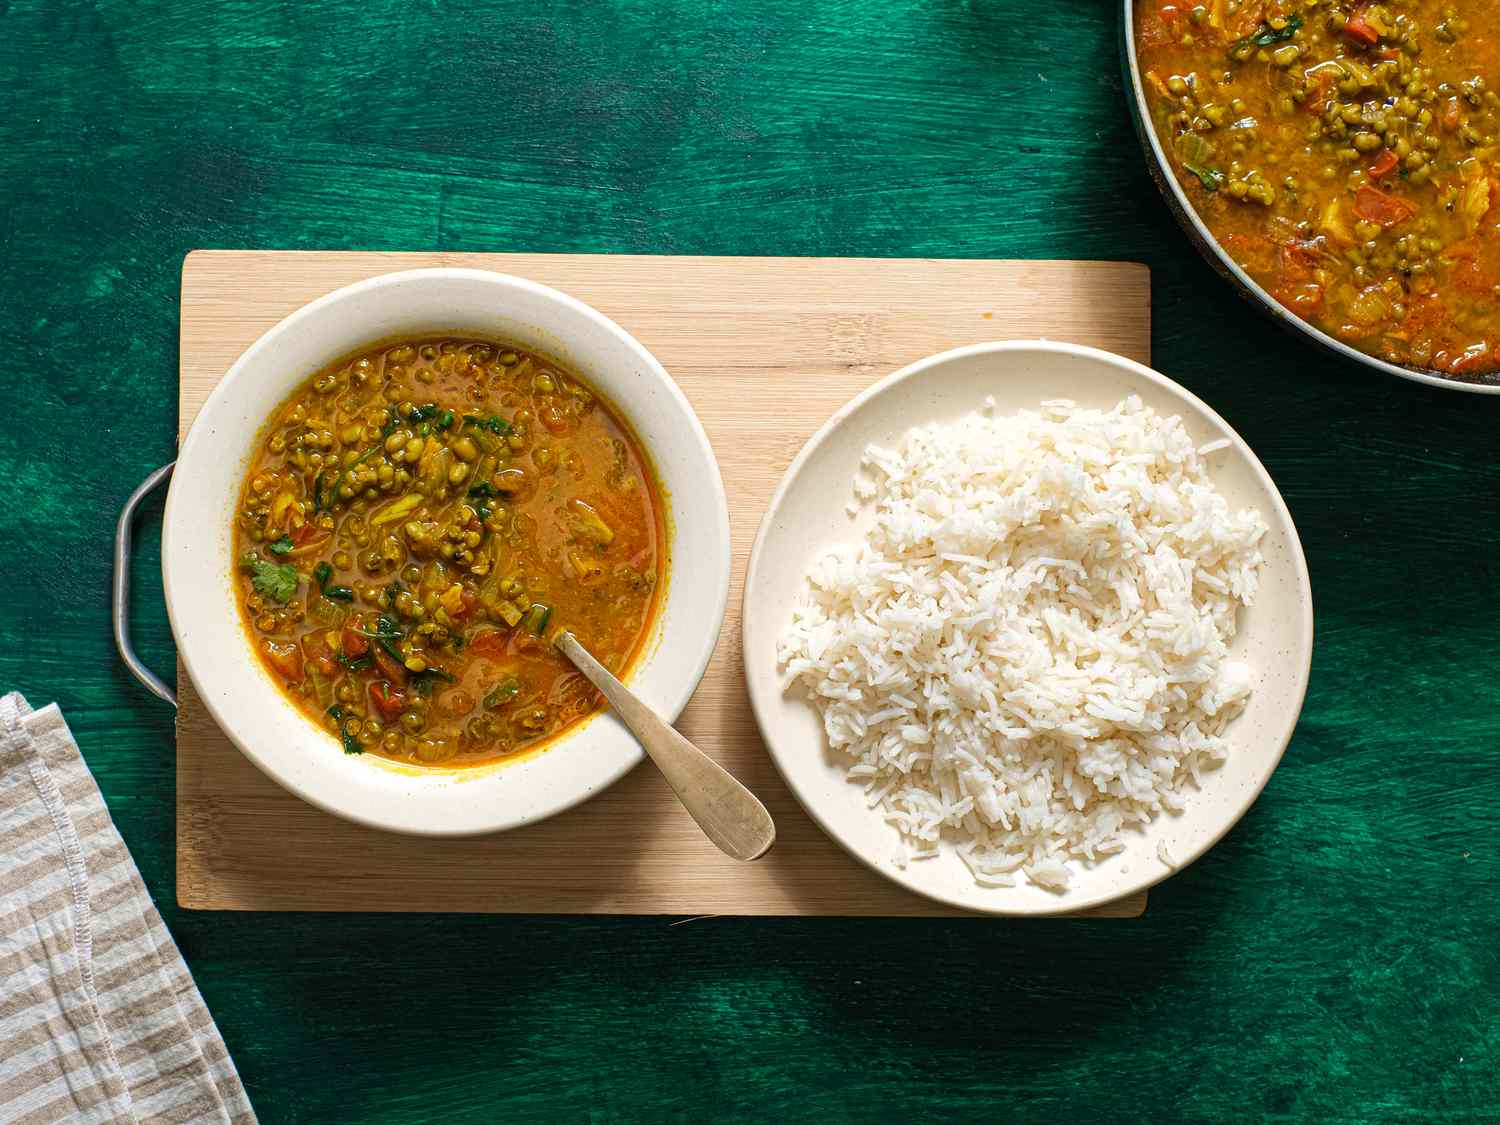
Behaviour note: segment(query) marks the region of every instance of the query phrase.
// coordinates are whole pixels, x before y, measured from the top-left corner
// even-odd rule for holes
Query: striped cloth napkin
[[[0,1124],[254,1122],[255,1116],[221,1037],[118,832],[61,714],[54,705],[33,713],[20,695],[0,697]]]

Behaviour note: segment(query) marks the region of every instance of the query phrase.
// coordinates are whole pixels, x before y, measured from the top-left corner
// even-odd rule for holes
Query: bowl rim
[[[937,367],[977,355],[1035,352],[1057,354],[1113,365],[1146,380],[1204,414],[1222,430],[1273,501],[1273,515],[1286,528],[1299,597],[1297,636],[1302,658],[1283,721],[1275,736],[1275,750],[1260,781],[1247,789],[1217,831],[1189,853],[1175,859],[1171,866],[1146,878],[1129,880],[1123,888],[1075,900],[1060,895],[1061,901],[1020,909],[982,905],[906,880],[851,845],[825,817],[784,766],[775,741],[768,733],[771,701],[763,696],[750,672],[756,655],[752,650],[762,627],[759,619],[742,611],[741,649],[752,711],[769,756],[797,801],[828,837],[870,870],[921,896],[973,914],[1016,917],[1042,917],[1077,913],[1146,891],[1190,866],[1220,842],[1248,812],[1273,777],[1297,728],[1309,686],[1315,634],[1311,580],[1300,536],[1283,497],[1259,458],[1233,427],[1193,392],[1144,364],[1094,347],[1047,340],[1006,340],[962,346],[924,357],[880,379],[836,411],[808,440],[788,466],[768,504],[751,548],[742,595],[746,602],[759,587],[762,550],[776,512],[808,462],[839,426],[870,400]]]
[[[717,648],[727,610],[732,567],[732,548],[727,501],[720,468],[706,431],[685,394],[653,353],[617,322],[581,300],[545,284],[504,272],[477,268],[440,266],[388,271],[337,288],[308,301],[265,330],[238,357],[210,391],[181,442],[163,510],[161,564],[164,599],[176,649],[201,702],[225,736],[266,776],[308,804],[355,824],[403,835],[443,838],[478,836],[519,828],[559,814],[605,791],[643,761],[645,751],[634,741],[618,765],[595,774],[561,798],[540,802],[525,812],[470,825],[456,825],[436,820],[398,823],[363,808],[327,800],[279,767],[276,754],[266,752],[226,714],[215,692],[202,688],[204,667],[196,660],[193,644],[184,644],[181,614],[174,595],[177,553],[170,548],[187,471],[200,458],[214,455],[207,424],[233,392],[233,383],[283,338],[335,306],[377,290],[430,281],[468,281],[495,286],[497,294],[523,292],[560,307],[590,323],[621,345],[680,410],[683,434],[699,456],[713,503],[710,511],[692,513],[695,520],[709,522],[709,535],[717,547],[710,559],[696,551],[694,566],[711,565],[710,628],[705,628],[670,697],[656,708],[673,722],[696,692]],[[460,785],[524,765],[551,752],[603,720],[619,723],[606,709],[588,717],[533,756],[463,769],[413,770],[415,776],[457,781]],[[669,560],[667,598],[657,607],[658,624],[668,609],[676,560]],[[301,709],[287,705],[321,737],[325,735]],[[633,662],[632,677],[653,654],[649,651]],[[243,658],[260,665],[247,643]],[[664,501],[671,507],[671,495],[663,478]],[[656,646],[665,644],[665,631],[657,635]],[[639,433],[640,425],[626,414],[626,419]],[[237,463],[244,460],[241,449],[233,452]],[[659,466],[655,450],[645,452]],[[244,433],[247,450],[254,435]]]
[[[1399,365],[1349,346],[1284,308],[1229,255],[1204,222],[1183,189],[1153,125],[1140,70],[1134,26],[1134,0],[1123,0],[1121,35],[1122,51],[1131,87],[1130,105],[1133,121],[1146,152],[1155,181],[1179,225],[1183,226],[1201,254],[1247,298],[1285,327],[1296,331],[1335,356],[1402,379],[1451,391],[1484,395],[1500,395],[1500,381],[1480,383],[1447,377],[1428,371]]]

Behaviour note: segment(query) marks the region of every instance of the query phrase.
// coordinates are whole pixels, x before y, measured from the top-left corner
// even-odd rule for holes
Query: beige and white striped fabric
[[[54,705],[35,713],[15,694],[0,698],[0,1125],[79,1123],[255,1122],[254,1114],[221,1037],[113,822],[61,714]]]

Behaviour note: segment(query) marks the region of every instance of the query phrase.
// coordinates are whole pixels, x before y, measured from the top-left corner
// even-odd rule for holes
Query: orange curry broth
[[[1500,24],[1492,5],[1438,0],[1377,3],[1331,0],[1210,0],[1200,3],[1147,1],[1136,6],[1138,56],[1154,126],[1193,205],[1227,253],[1286,308],[1331,336],[1394,363],[1462,378],[1493,378],[1500,369],[1500,98],[1485,79],[1500,74]]]
[[[243,484],[234,527],[239,603],[256,652],[290,699],[334,736],[335,746],[420,765],[470,766],[536,748],[601,709],[604,701],[546,638],[565,627],[617,675],[630,667],[651,631],[666,574],[664,505],[650,464],[626,424],[581,380],[543,356],[510,345],[467,337],[443,336],[382,344],[344,358],[315,373],[286,400],[261,434]]]

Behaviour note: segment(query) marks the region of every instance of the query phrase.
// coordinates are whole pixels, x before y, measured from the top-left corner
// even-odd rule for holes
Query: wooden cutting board
[[[778,478],[809,436],[856,392],[911,361],[950,347],[990,340],[1039,337],[1089,344],[1149,363],[1149,271],[1140,264],[1099,262],[728,258],[582,255],[194,251],[184,262],[181,302],[180,425],[184,434],[209,392],[244,349],[282,317],[330,290],[379,273],[423,266],[465,266],[514,273],[563,289],[617,320],[659,358],[692,402],[717,452],[728,494],[734,559],[728,614],[714,659],[678,726],[763,798],[778,823],[778,843],[766,859],[748,866],[726,859],[706,841],[654,770],[644,764],[602,795],[547,822],[487,837],[444,841],[397,836],[346,823],[290,796],[240,755],[211,719],[180,667],[177,733],[177,892],[180,905],[198,909],[766,915],[944,915],[958,913],[911,894],[865,868],[824,835],[791,797],[763,746],[750,711],[741,664],[740,597],[748,551]],[[1089,911],[1092,916],[1135,917],[1146,908],[1144,893]]]

